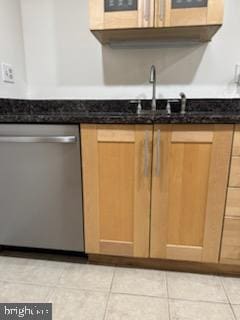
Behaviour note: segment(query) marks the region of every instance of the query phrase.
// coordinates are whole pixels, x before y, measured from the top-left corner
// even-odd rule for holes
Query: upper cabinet
[[[223,16],[224,0],[159,0],[155,0],[155,27],[171,27],[196,26],[217,25],[221,25],[223,20]]]
[[[139,28],[154,27],[154,0],[113,0],[89,0],[90,4],[90,26],[91,30],[123,29],[134,28]]]
[[[130,41],[163,41],[174,40],[209,41],[222,24],[223,20],[224,4],[224,0],[89,0],[90,26],[91,30],[101,43],[105,44]]]

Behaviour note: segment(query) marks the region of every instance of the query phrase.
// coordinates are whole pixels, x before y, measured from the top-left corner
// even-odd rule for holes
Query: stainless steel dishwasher
[[[49,249],[80,251],[84,251],[83,234],[82,191],[79,132],[79,127],[75,125],[10,125],[0,124],[0,245],[16,246]]]

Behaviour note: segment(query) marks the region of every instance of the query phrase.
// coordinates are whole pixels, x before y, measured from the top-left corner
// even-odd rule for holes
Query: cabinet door
[[[154,0],[89,0],[90,22],[90,30],[96,30],[119,29],[136,28],[153,27],[154,23]]]
[[[155,0],[155,26],[158,27],[167,26],[165,27],[176,26],[188,26],[211,25],[218,25],[223,23],[224,0],[165,0]]]
[[[229,125],[163,125],[154,127],[154,142],[152,192],[151,239],[151,248],[150,253],[151,257],[190,261],[218,262],[226,194],[232,139],[233,126]]]
[[[81,125],[82,151],[84,206],[85,244],[87,253],[117,255],[124,256],[145,257],[149,257],[149,232],[150,210],[151,167],[152,151],[152,126],[108,125]]]

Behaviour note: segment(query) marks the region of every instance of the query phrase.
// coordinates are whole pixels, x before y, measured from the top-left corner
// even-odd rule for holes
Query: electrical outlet
[[[12,65],[6,63],[2,63],[1,66],[2,74],[2,78],[3,82],[10,83],[14,83],[14,77]]]

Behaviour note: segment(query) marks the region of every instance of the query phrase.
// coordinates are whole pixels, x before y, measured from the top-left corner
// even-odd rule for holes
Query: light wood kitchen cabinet
[[[144,125],[81,125],[83,172],[84,208],[85,242],[86,252],[94,254],[107,254],[137,257],[149,257],[149,251],[150,196],[151,180],[152,144],[152,126]]]
[[[226,217],[224,223],[223,236],[221,254],[221,258],[220,262],[222,263],[229,264],[240,264],[240,215],[237,219],[237,217]]]
[[[224,4],[224,0],[134,0],[89,0],[90,29],[100,42],[104,44],[121,43],[138,41],[142,41],[146,44],[149,40],[151,42],[160,41],[174,41],[178,40],[187,41],[209,41],[221,26],[223,22]]]
[[[227,200],[226,205],[225,218],[223,232],[221,254],[221,263],[232,264],[240,264],[240,125],[236,125],[235,127],[233,144],[231,165],[229,182]]]
[[[129,1],[120,1],[120,10],[112,9],[117,0],[103,1],[105,0],[89,0],[90,22],[90,26],[91,30],[124,29],[133,28],[137,28],[154,27],[154,0],[131,0],[132,4],[132,9],[129,5]]]
[[[179,1],[175,0],[155,0],[155,26],[160,27],[164,26],[167,27],[190,26],[213,25],[217,25],[222,24],[223,18],[224,4],[224,0],[199,0],[195,1],[183,0]]]
[[[154,130],[154,142],[152,184],[151,227],[151,234],[150,257],[157,258],[203,262],[218,262],[219,256],[223,221],[230,159],[231,152],[233,127],[229,125],[155,125]]]
[[[101,254],[118,256],[155,258],[175,260],[219,263],[219,258],[231,154],[233,131],[233,125],[81,125],[83,173],[85,237],[86,252],[92,254]]]

